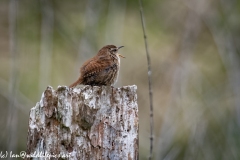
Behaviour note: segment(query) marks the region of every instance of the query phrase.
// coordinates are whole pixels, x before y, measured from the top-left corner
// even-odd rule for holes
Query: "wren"
[[[90,59],[85,62],[80,69],[80,76],[77,81],[70,85],[69,87],[74,87],[80,84],[84,85],[99,86],[105,85],[108,86],[112,86],[117,82],[120,66],[120,57],[125,58],[125,57],[119,54],[118,51],[121,48],[125,46],[116,47],[115,45],[106,45],[98,51],[97,55]]]

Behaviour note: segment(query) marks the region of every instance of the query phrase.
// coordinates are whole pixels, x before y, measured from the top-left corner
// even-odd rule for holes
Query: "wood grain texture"
[[[56,155],[61,154],[66,154],[70,156],[68,159],[109,159],[113,160],[124,159],[138,159],[138,113],[137,96],[136,92],[137,88],[134,84],[133,86],[125,86],[121,88],[115,88],[108,86],[93,86],[84,86],[80,88],[70,89],[67,87],[60,87],[55,91],[50,87],[47,88],[43,94],[41,100],[31,109],[30,113],[27,148],[27,154],[32,154],[35,152],[43,152]]]

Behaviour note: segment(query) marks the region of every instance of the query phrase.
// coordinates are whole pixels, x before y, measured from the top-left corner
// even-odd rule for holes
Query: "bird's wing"
[[[103,61],[100,61],[95,59],[91,59],[89,60],[82,65],[84,66],[82,66],[80,71],[82,76],[85,77],[90,77],[96,75],[100,72],[106,69],[109,65],[107,62],[106,64],[106,60],[103,64]]]

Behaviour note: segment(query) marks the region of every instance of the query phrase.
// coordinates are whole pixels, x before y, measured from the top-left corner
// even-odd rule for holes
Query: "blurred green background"
[[[154,102],[154,159],[163,160],[240,160],[240,0],[143,0],[144,13],[150,54],[152,62],[152,70]],[[40,99],[42,93],[49,84],[56,89],[58,85],[69,85],[79,77],[79,69],[83,62],[96,54],[101,47],[107,44],[121,45],[126,46],[119,52],[127,58],[122,60],[119,80],[116,87],[135,84],[138,86],[139,121],[140,126],[139,143],[139,149],[140,159],[147,159],[149,152],[149,104],[147,74],[147,64],[142,31],[138,0],[73,0],[69,1],[49,0],[0,0],[0,126],[0,151],[12,151],[16,153],[26,149],[29,111]]]

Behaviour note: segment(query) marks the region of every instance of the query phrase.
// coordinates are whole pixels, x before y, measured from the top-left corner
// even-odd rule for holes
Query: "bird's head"
[[[111,54],[118,55],[120,57],[125,58],[125,57],[118,53],[118,50],[123,47],[125,46],[116,47],[115,45],[107,45],[103,47],[100,51],[101,52],[102,51],[106,52],[106,51],[110,53]]]

